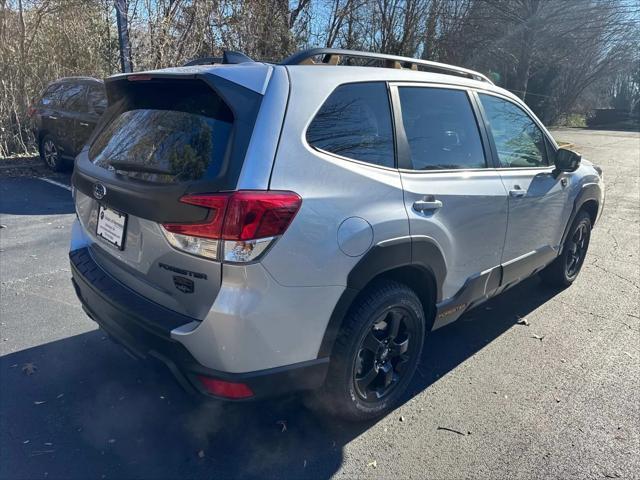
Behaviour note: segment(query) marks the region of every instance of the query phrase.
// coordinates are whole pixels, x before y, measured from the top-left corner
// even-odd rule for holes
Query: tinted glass
[[[326,101],[309,126],[306,136],[309,144],[319,149],[342,156],[378,165],[390,167],[394,167],[394,154],[391,118],[387,89],[385,83],[359,83],[343,85],[337,88]]]
[[[57,84],[47,87],[41,99],[40,104],[44,106],[50,106],[57,105],[60,90],[63,85]]]
[[[543,167],[548,166],[544,135],[540,129],[526,112],[512,102],[491,95],[481,94],[479,96],[490,125],[500,162],[502,167]]]
[[[149,181],[167,183],[199,179],[206,175],[213,176],[218,171],[224,155],[232,125],[232,121],[225,121],[180,111],[141,109],[137,109],[124,112],[107,126],[97,137],[91,147],[89,154],[95,164],[104,168],[112,168],[121,174]]]
[[[86,86],[81,84],[66,84],[61,90],[59,94],[59,100],[60,108],[67,111],[84,112],[86,111]]]
[[[461,90],[451,90],[436,88],[410,87],[399,87],[403,123],[410,149],[412,166],[416,170],[484,168],[486,163],[477,123],[467,93]]]
[[[103,113],[107,106],[107,101],[105,93],[104,87],[98,86],[90,86],[87,99],[88,107],[89,112],[94,113]]]

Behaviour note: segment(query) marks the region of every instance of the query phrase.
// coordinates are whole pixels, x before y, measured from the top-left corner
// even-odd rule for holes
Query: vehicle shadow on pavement
[[[0,478],[328,478],[338,470],[343,461],[344,446],[376,423],[348,424],[308,410],[297,397],[254,403],[197,402],[180,389],[165,370],[134,360],[97,330],[0,357],[0,448],[3,457],[0,467]],[[535,277],[470,313],[457,322],[434,333],[427,340],[422,363],[410,390],[411,396],[417,395],[515,324],[519,319],[558,293],[543,287]],[[37,369],[28,376],[29,364]],[[370,459],[361,459],[364,467]]]
[[[62,188],[49,184],[38,178],[22,176],[20,177],[0,177],[0,214],[23,215],[40,215],[71,214],[75,211],[70,192]]]
[[[410,388],[411,395],[418,394],[479,351],[531,312],[561,292],[547,286],[536,275],[500,295],[468,312],[457,321],[431,333],[426,339],[421,363]]]

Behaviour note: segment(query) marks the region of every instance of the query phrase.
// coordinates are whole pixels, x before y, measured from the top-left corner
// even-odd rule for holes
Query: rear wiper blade
[[[160,174],[167,175],[174,175],[171,171],[155,167],[142,165],[138,163],[125,161],[110,161],[109,165],[117,170],[126,171],[146,173]]]

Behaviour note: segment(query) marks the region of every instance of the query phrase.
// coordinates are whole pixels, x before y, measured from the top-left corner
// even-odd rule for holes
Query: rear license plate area
[[[96,231],[96,235],[103,240],[120,250],[124,250],[124,243],[128,218],[127,214],[119,212],[101,205],[99,207]]]

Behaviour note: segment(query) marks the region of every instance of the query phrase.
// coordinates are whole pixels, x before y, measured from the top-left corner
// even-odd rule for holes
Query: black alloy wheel
[[[363,401],[378,401],[391,393],[407,372],[407,366],[411,356],[411,348],[417,348],[415,317],[405,308],[396,306],[391,308],[378,317],[373,323],[360,345],[354,361],[353,371],[354,388]]]
[[[585,221],[577,226],[565,248],[568,248],[565,265],[566,271],[566,276],[571,279],[576,277],[580,270],[585,258],[589,242],[590,232],[589,226]]]
[[[58,148],[51,136],[46,135],[42,142],[41,154],[44,162],[47,167],[51,170],[57,172],[63,170],[63,161],[60,156]]]
[[[565,288],[571,285],[577,279],[585,260],[589,245],[592,226],[591,217],[585,210],[578,212],[564,243],[560,255],[550,264],[540,272],[541,276],[546,283],[554,287]]]
[[[324,386],[308,399],[311,406],[350,421],[362,421],[380,417],[399,405],[403,400],[421,357],[427,326],[425,307],[430,318],[433,305],[424,306],[421,300],[410,287],[394,280],[379,280],[365,289],[352,306],[344,319],[335,341]]]

